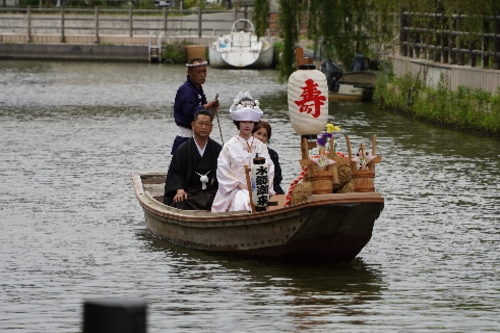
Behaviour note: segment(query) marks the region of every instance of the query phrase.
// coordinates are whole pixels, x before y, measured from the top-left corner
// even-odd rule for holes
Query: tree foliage
[[[255,26],[255,32],[258,37],[262,37],[262,36],[266,35],[269,25],[270,9],[270,5],[269,0],[255,0],[254,5],[255,11],[254,11],[252,19]]]
[[[287,80],[290,75],[296,70],[295,51],[297,42],[299,38],[299,16],[301,12],[302,2],[301,0],[297,0],[295,4],[291,6],[289,0],[279,0],[279,4],[281,8],[281,11],[278,18],[279,34],[283,41],[283,50],[278,66],[279,66],[280,80]]]
[[[464,30],[475,32],[492,32],[492,26],[485,25],[481,17],[487,15],[492,15],[500,9],[500,0],[375,0],[298,0],[294,1],[278,0],[280,8],[278,22],[279,35],[283,39],[284,47],[283,55],[280,61],[280,77],[286,79],[292,73],[295,62],[295,46],[299,40],[299,28],[306,20],[307,32],[307,38],[319,43],[323,58],[329,58],[348,65],[356,52],[361,52],[367,55],[372,55],[370,46],[376,43],[384,44],[395,38],[399,32],[394,30],[395,16],[403,8],[407,11],[423,13],[440,13],[448,15],[457,14],[464,16],[460,21],[460,27]],[[269,0],[255,0],[255,19],[262,14],[269,18]],[[430,16],[422,15],[420,19],[413,18],[412,25],[425,27],[429,24]],[[262,19],[257,25],[257,30],[263,25],[268,26]],[[465,37],[471,39],[475,38],[472,34]],[[450,22],[443,20],[443,25]]]
[[[309,12],[308,15],[310,19],[308,26],[308,38],[319,41],[321,46],[322,54],[324,58],[334,59],[347,64],[352,58],[356,52],[364,52],[368,50],[370,23],[371,25],[370,14],[372,10],[372,6],[370,2],[365,0],[352,0],[348,1],[338,0],[310,0]]]

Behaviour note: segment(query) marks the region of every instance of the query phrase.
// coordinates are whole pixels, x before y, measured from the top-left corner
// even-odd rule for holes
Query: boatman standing
[[[165,186],[165,195],[164,204],[185,210],[211,210],[214,198],[218,188],[217,175],[217,159],[222,148],[220,144],[216,142],[209,137],[213,127],[213,116],[206,110],[199,110],[195,114],[192,124],[193,136],[179,146],[171,161]]]
[[[179,131],[174,141],[171,153],[173,156],[180,144],[186,141],[193,136],[191,125],[195,112],[205,109],[210,110],[213,116],[219,105],[218,100],[213,100],[208,103],[202,87],[205,82],[207,74],[207,62],[201,58],[193,58],[188,61],[187,65],[187,79],[179,88],[175,97],[174,110],[174,115],[175,121],[178,126]]]

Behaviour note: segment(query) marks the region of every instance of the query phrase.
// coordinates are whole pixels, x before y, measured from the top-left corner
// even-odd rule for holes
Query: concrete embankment
[[[121,61],[144,62],[149,61],[148,52],[148,46],[107,45],[78,45],[56,44],[0,44],[0,59],[11,59],[64,60],[106,61]]]

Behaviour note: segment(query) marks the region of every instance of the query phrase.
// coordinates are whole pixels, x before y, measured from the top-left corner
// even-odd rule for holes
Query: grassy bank
[[[408,74],[402,77],[395,77],[389,67],[377,79],[374,99],[378,102],[380,107],[390,109],[404,114],[439,126],[491,137],[500,138],[500,87],[495,95],[480,89],[472,89],[461,85],[456,91],[448,91],[447,77],[442,76],[436,88],[425,87],[418,76]]]

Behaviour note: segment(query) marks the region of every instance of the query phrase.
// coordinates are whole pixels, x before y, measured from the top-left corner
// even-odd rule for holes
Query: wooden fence
[[[115,7],[132,4],[135,7],[141,7],[144,3],[147,6],[154,3],[154,0],[80,0],[27,0],[24,4],[30,3],[35,6],[37,3],[39,8],[48,8],[56,6],[59,7],[61,4],[67,7],[75,7],[82,5],[86,5],[93,2],[96,6],[99,2],[103,8],[108,6]],[[228,9],[236,7],[252,7],[254,4],[254,0],[218,0],[215,4],[223,6]],[[19,4],[20,0],[0,0],[0,7],[6,8],[7,7],[15,7]],[[172,1],[171,7],[177,7],[182,10],[184,2],[183,0]],[[204,1],[205,0],[200,0],[203,6]],[[215,3],[213,2],[209,7]]]
[[[245,6],[242,10],[236,7],[229,11],[219,10],[203,10],[199,8],[195,10],[174,10],[165,8],[159,9],[104,9],[96,7],[92,9],[83,9],[62,7],[58,8],[28,8],[0,8],[0,34],[6,32],[26,35],[26,40],[31,43],[33,34],[56,34],[60,36],[60,42],[64,43],[67,35],[93,35],[96,43],[98,43],[100,35],[126,34],[130,37],[141,35],[164,32],[168,35],[180,35],[200,37],[210,35],[219,35],[229,32],[234,21],[240,18],[247,18],[251,20],[251,12]]]
[[[483,68],[492,68],[496,70],[500,69],[500,10],[493,15],[474,18],[482,21],[482,31],[464,31],[466,15],[448,15],[440,13],[414,13],[406,11],[403,7],[400,14],[400,56],[425,59],[448,64],[453,64],[461,66],[468,65],[476,68],[479,58]]]

